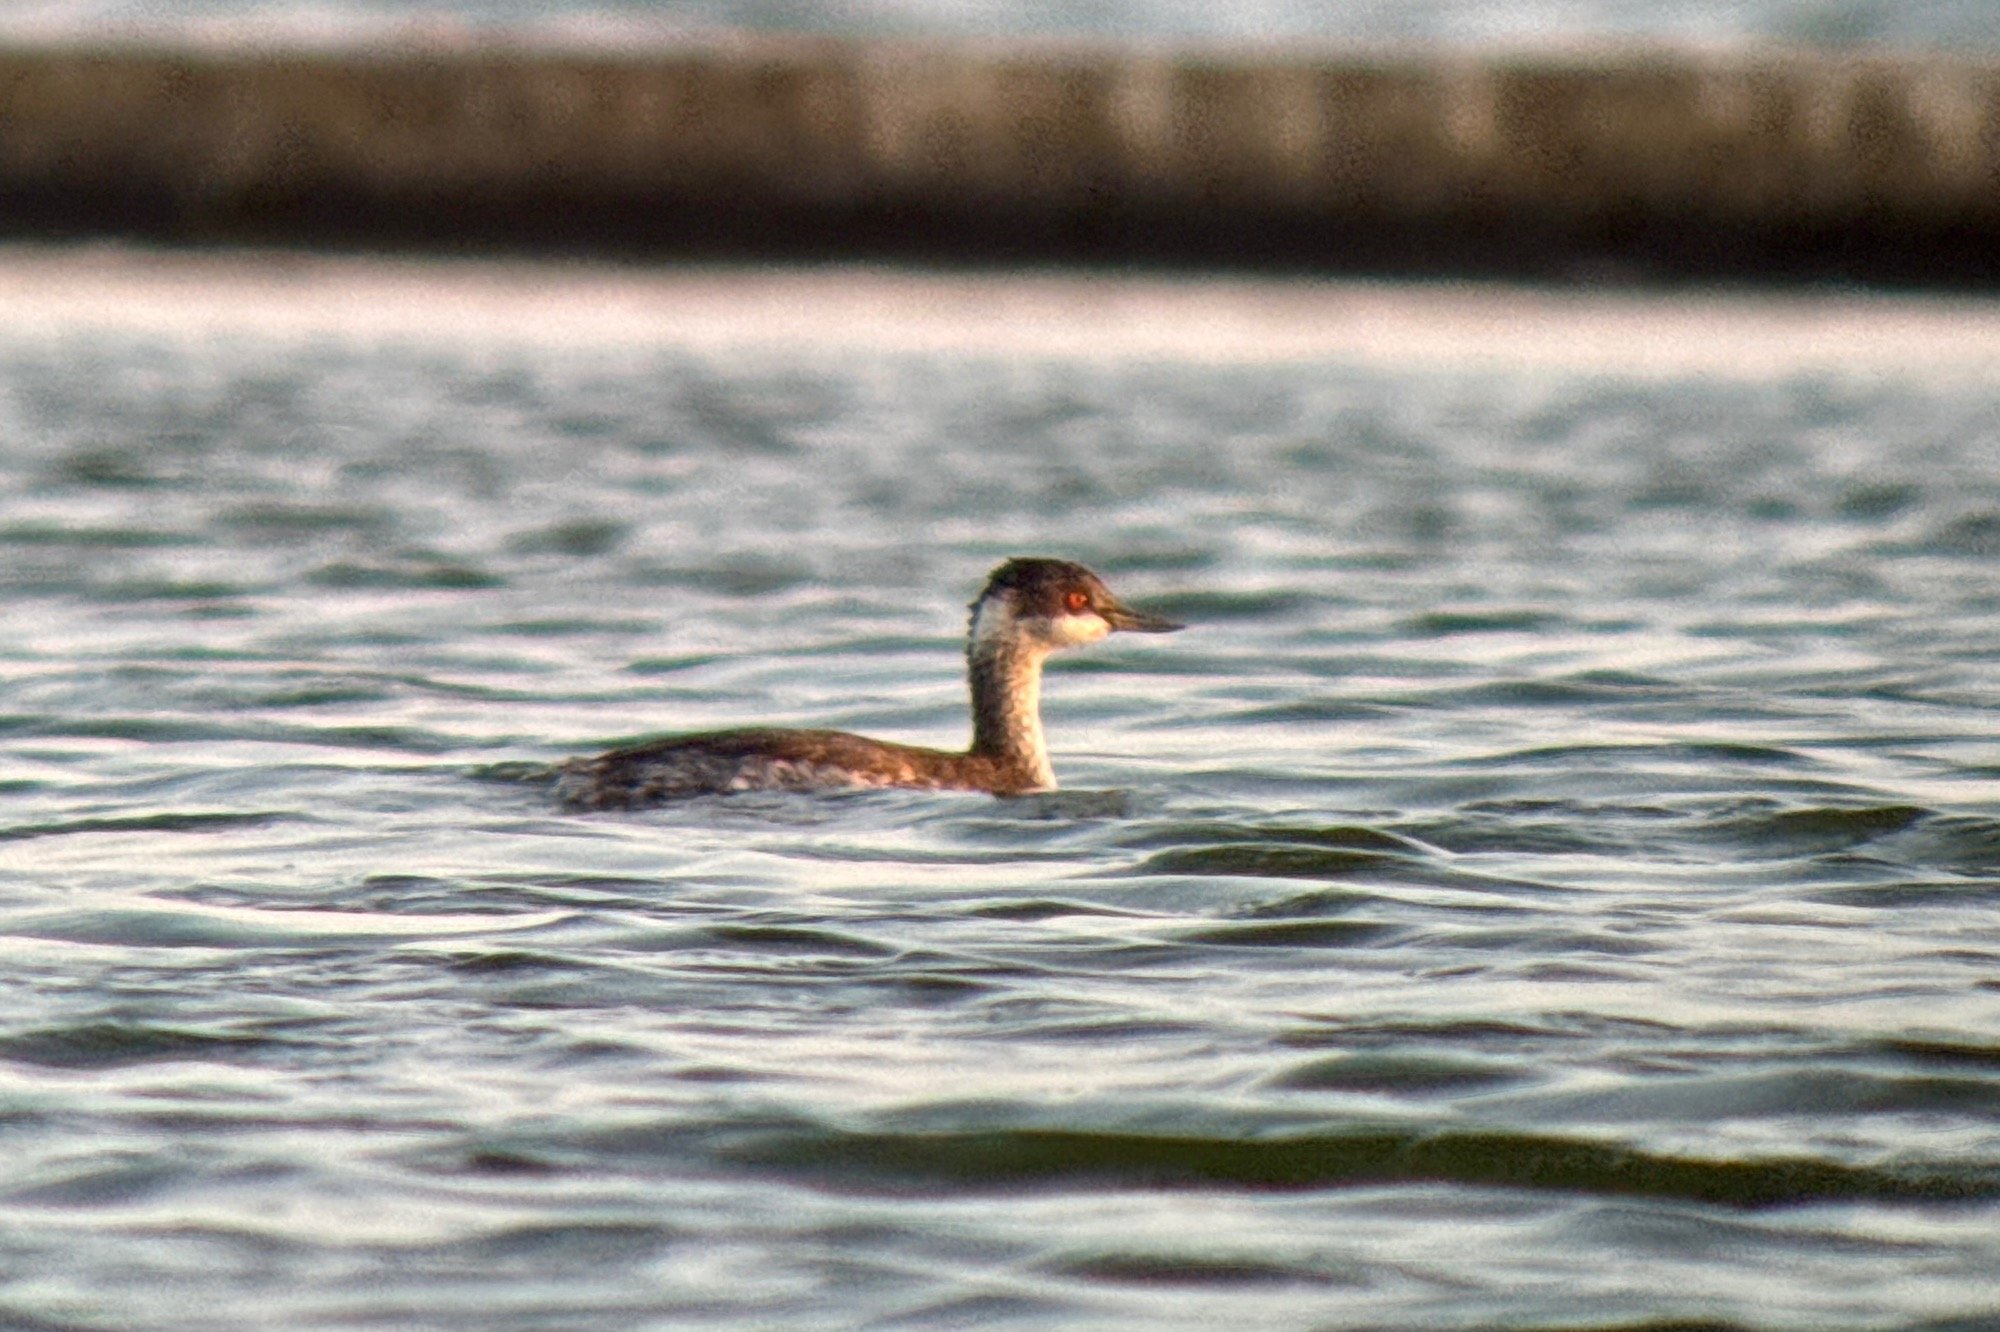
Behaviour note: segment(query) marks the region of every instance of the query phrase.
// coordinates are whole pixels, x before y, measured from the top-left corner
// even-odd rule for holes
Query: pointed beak
[[[1134,610],[1119,603],[1114,602],[1109,605],[1098,608],[1098,612],[1114,631],[1153,633],[1173,632],[1185,628],[1183,624],[1152,614]]]

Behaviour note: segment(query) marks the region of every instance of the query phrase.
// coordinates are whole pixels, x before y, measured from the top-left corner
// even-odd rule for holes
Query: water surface
[[[1977,304],[1659,304],[1516,293],[1520,336],[1477,356],[1415,291],[1317,287],[1377,321],[1310,346],[1216,287],[1225,339],[1117,333],[1100,284],[1069,289],[1094,346],[943,335],[893,302],[871,325],[813,300],[882,275],[825,273],[796,288],[785,335],[735,336],[684,286],[612,310],[583,299],[605,275],[562,272],[427,270],[427,300],[354,299],[355,271],[308,267],[272,299],[172,264],[62,305],[8,267],[0,364],[0,1059],[0,1322],[58,1328],[1189,1327],[1974,1326],[2000,1306],[2000,390],[1964,366],[1994,318]],[[991,563],[1016,552],[1084,559],[1130,599],[1195,627],[1075,654],[1052,670],[1045,704],[1064,793],[1019,801],[897,793],[706,800],[645,814],[562,815],[521,771],[624,735],[754,721],[839,726],[937,745],[963,742],[962,609]],[[1112,284],[1113,310],[1201,327],[1204,288]],[[1577,337],[1637,312],[1694,332],[1676,360]],[[1934,367],[1869,353],[1869,319],[1952,328]]]

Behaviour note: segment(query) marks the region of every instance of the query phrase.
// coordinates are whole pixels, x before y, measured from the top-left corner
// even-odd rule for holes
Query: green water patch
[[[524,760],[510,760],[493,763],[469,765],[460,771],[469,780],[499,784],[538,787],[552,786],[559,775],[556,765]]]
[[[337,503],[287,502],[265,499],[236,505],[216,516],[218,526],[263,541],[308,538],[327,533],[384,533],[394,530],[397,516],[388,508]]]
[[[1281,825],[1180,822],[1127,839],[1122,844],[1139,849],[1155,847],[1181,848],[1210,845],[1237,846],[1264,843],[1287,847],[1311,847],[1368,853],[1421,854],[1425,849],[1421,843],[1362,825]]]
[[[574,557],[598,556],[608,554],[622,544],[630,533],[630,524],[609,520],[572,519],[517,533],[508,543],[510,548],[523,554],[550,554]]]
[[[1940,815],[1923,820],[1906,838],[1899,838],[1899,846],[1908,862],[1930,868],[1985,878],[2000,868],[2000,820],[1982,815]]]
[[[452,561],[424,560],[405,563],[338,561],[320,567],[307,576],[306,582],[314,586],[334,590],[482,590],[503,587],[507,582],[504,578],[469,565]]]
[[[29,1208],[90,1209],[130,1207],[152,1201],[189,1186],[200,1172],[173,1153],[157,1150],[113,1150],[83,1154],[5,1191],[7,1202]],[[63,1325],[41,1320],[15,1321],[10,1308],[4,1316],[9,1327],[48,1329]]]
[[[418,917],[448,915],[508,918],[522,912],[545,913],[552,908],[615,911],[636,908],[659,913],[671,887],[671,879],[633,880],[620,877],[558,876],[542,881],[538,876],[469,876],[384,873],[366,876],[357,884],[334,880],[314,888],[315,905],[384,916]],[[253,898],[235,902],[210,887],[199,900],[254,906],[262,904]]]
[[[498,948],[451,956],[446,964],[451,970],[469,975],[520,976],[536,977],[591,970],[588,966],[572,958],[548,952],[515,948]]]
[[[1539,746],[1460,760],[1453,766],[1479,768],[1532,766],[1554,768],[1633,768],[1658,764],[1709,766],[1797,767],[1816,766],[1817,759],[1782,747],[1736,742],[1672,742],[1621,744],[1592,743]]]
[[[219,813],[165,812],[147,815],[88,818],[0,827],[0,841],[28,840],[36,838],[98,833],[213,833],[267,825],[294,817],[288,813],[268,811],[243,813]]]
[[[1227,1257],[1179,1252],[1175,1253],[1103,1253],[1070,1259],[1049,1265],[1049,1269],[1059,1275],[1087,1280],[1161,1287],[1181,1287],[1290,1285],[1305,1282],[1325,1285],[1330,1278],[1320,1270],[1275,1262],[1250,1255]],[[1336,1284],[1365,1285],[1359,1277],[1343,1279]]]
[[[1842,518],[1862,522],[1876,522],[1892,518],[1923,502],[1925,492],[1919,487],[1910,483],[1888,482],[1853,485],[1840,494],[1834,506],[1834,512]]]
[[[1209,876],[1320,879],[1337,879],[1395,866],[1401,858],[1379,852],[1341,849],[1321,846],[1293,846],[1254,843],[1175,848],[1152,854],[1131,869],[1131,873],[1143,875]]]
[[[385,703],[396,697],[396,691],[379,681],[329,679],[274,685],[261,691],[252,692],[240,701],[242,707],[282,709],[326,707],[370,703]]]
[[[951,1005],[982,998],[995,993],[999,987],[987,981],[961,975],[929,972],[918,972],[905,975],[886,975],[870,977],[867,983],[872,991],[890,1001],[926,1007]]]
[[[1326,1018],[1326,1025],[1309,1025],[1282,1032],[1273,1039],[1281,1047],[1308,1050],[1392,1050],[1418,1045],[1449,1047],[1467,1044],[1517,1054],[1543,1050],[1552,1042],[1574,1039],[1581,1035],[1601,1035],[1603,1026],[1618,1026],[1597,1020],[1579,1022],[1556,1019],[1535,1024],[1487,1018],[1402,1019],[1357,1025],[1345,1019]],[[1629,1024],[1638,1032],[1657,1035],[1671,1030],[1663,1024]]]
[[[610,617],[585,614],[565,613],[504,622],[480,628],[476,632],[497,637],[558,640],[567,638],[605,635],[638,636],[654,632],[658,627],[653,621],[636,617]]]
[[[1556,629],[1565,623],[1565,617],[1550,612],[1527,609],[1497,609],[1489,611],[1431,612],[1412,617],[1401,626],[1404,633],[1414,638],[1439,638],[1482,633],[1523,633]]]
[[[1800,892],[1800,899],[1829,905],[1882,910],[1890,910],[1921,907],[1955,907],[1988,910],[2000,902],[2000,883],[1945,879],[1904,881],[1838,886]]]
[[[240,738],[240,730],[218,724],[185,718],[102,715],[96,716],[55,716],[37,713],[0,716],[0,733],[48,737],[132,740],[159,743],[183,741],[225,740]]]
[[[224,602],[251,597],[262,589],[253,586],[210,579],[180,579],[168,577],[129,577],[92,585],[87,594],[92,601],[115,603],[138,602]],[[240,614],[252,613],[250,607],[229,608]]]
[[[0,1060],[64,1069],[106,1069],[169,1061],[231,1062],[253,1053],[291,1044],[262,1034],[232,1031],[208,1031],[148,1023],[104,1020],[33,1029],[0,1036]]]
[[[1174,825],[1127,840],[1126,844],[1140,849],[1158,848],[1124,873],[1140,875],[1285,878],[1314,880],[1337,879],[1405,867],[1427,854],[1429,848],[1405,838],[1358,825],[1261,826],[1219,823]]]
[[[731,598],[765,597],[813,586],[815,582],[812,572],[803,565],[746,557],[738,561],[704,565],[661,563],[634,565],[626,573],[628,583],[639,586],[661,586]]]
[[[1231,724],[1291,726],[1324,723],[1372,722],[1392,718],[1410,709],[1408,704],[1386,705],[1376,701],[1361,701],[1330,697],[1309,697],[1253,706],[1233,711],[1221,711],[1212,716],[1202,716],[1161,723],[1167,728],[1212,726],[1220,722]]]
[[[725,924],[705,927],[702,933],[716,942],[737,949],[793,954],[880,958],[894,955],[898,949],[842,932],[826,929],[788,925]]]
[[[1662,946],[1643,938],[1596,930],[1537,927],[1502,928],[1440,929],[1431,936],[1438,946],[1458,950],[1520,954],[1552,958],[1587,956],[1619,958],[1651,956],[1664,950]]]
[[[606,959],[534,948],[447,945],[432,956],[464,991],[467,999],[494,1011],[600,1011],[626,1004],[644,1007],[672,1002],[673,987],[644,971],[616,965]],[[616,1042],[597,1048],[565,1041],[561,1043],[563,1060],[589,1060],[621,1053],[633,1058],[638,1051],[628,1043]]]
[[[970,916],[1031,923],[1074,916],[1097,916],[1131,918],[1141,913],[1087,902],[1052,898],[1031,898],[1027,899],[1000,899],[966,909],[963,914]]]
[[[203,538],[190,532],[82,525],[62,525],[39,521],[23,521],[0,525],[0,545],[111,550],[133,550],[198,546]]]
[[[1323,883],[1360,882],[1405,884],[1491,895],[1544,895],[1575,890],[1526,878],[1486,873],[1456,865],[1420,842],[1366,829],[1327,829],[1306,845],[1293,841],[1294,830],[1269,830],[1265,839],[1246,841],[1219,841],[1212,844],[1169,845],[1129,866],[1108,872],[1117,877],[1132,877],[1302,880]],[[1156,840],[1172,842],[1175,835],[1170,832]],[[1197,840],[1209,835],[1205,830],[1195,833]],[[1313,838],[1311,829],[1297,835]]]
[[[316,726],[266,723],[254,720],[212,721],[195,716],[72,716],[18,715],[0,717],[0,732],[41,737],[127,740],[158,744],[254,742],[439,755],[466,747],[468,742],[416,727],[389,725]]]
[[[543,1221],[517,1223],[463,1242],[456,1248],[456,1259],[469,1265],[490,1265],[493,1270],[508,1271],[519,1265],[570,1270],[622,1272],[656,1258],[669,1246],[686,1239],[686,1232],[679,1225],[606,1218],[563,1222]],[[516,1164],[512,1170],[489,1169],[488,1173],[531,1173]]]
[[[1124,819],[1132,814],[1134,805],[1132,793],[1124,790],[1102,790],[1072,789],[1001,798],[1000,806],[1011,820],[1020,821],[1067,823],[1075,821]]]
[[[1686,697],[1690,691],[1661,683],[1636,686],[1623,680],[1608,682],[1601,678],[1574,677],[1501,680],[1471,685],[1442,687],[1411,698],[1407,701],[1461,709],[1544,709],[1582,707],[1609,702],[1628,703],[1639,701],[1651,703]]]
[[[1173,936],[1179,942],[1242,948],[1335,948],[1367,945],[1408,934],[1405,928],[1375,922],[1339,919],[1309,919],[1271,920],[1221,924],[1178,932]]]
[[[1960,516],[1931,527],[1922,537],[1906,548],[1913,553],[1932,554],[1985,559],[2000,554],[2000,511],[1988,509]]]
[[[1573,855],[1601,853],[1617,839],[1590,825],[1579,826],[1564,820],[1531,820],[1500,817],[1447,817],[1415,825],[1425,839],[1455,854]]]
[[[1982,1042],[1906,1036],[1884,1038],[1859,1044],[1858,1049],[1864,1054],[1885,1056],[1896,1061],[1921,1067],[1979,1071],[2000,1074],[2000,1042]]]
[[[1517,1085],[1533,1078],[1521,1062],[1470,1058],[1446,1054],[1381,1051],[1362,1051],[1307,1059],[1297,1063],[1270,1079],[1267,1085],[1284,1090],[1400,1095],[1430,1098],[1440,1095],[1462,1095]]]
[[[1435,1131],[1371,1128],[1239,1138],[1042,1128],[929,1133],[823,1130],[747,1137],[720,1153],[736,1163],[826,1180],[861,1189],[1218,1189],[1292,1191],[1417,1184],[1562,1192],[1588,1196],[1660,1198],[1738,1208],[1865,1202],[1970,1203],[2000,1201],[2000,1162],[1977,1162],[1954,1169],[1865,1167],[1802,1156],[1738,1160],[1665,1155],[1587,1139],[1478,1129]]]
[[[1772,809],[1733,814],[1712,822],[1704,832],[1759,855],[1782,857],[1822,854],[1845,851],[1912,828],[1931,816],[1931,811],[1913,805],[1876,805],[1872,806]]]
[[[732,660],[731,654],[708,652],[695,652],[666,656],[646,656],[638,657],[625,664],[622,669],[629,673],[642,676],[660,676],[705,667]]]
[[[276,743],[288,743],[348,749],[383,750],[407,754],[446,754],[467,747],[470,742],[418,727],[383,725],[354,725],[323,727],[284,726],[260,727],[246,731],[240,738]]]
[[[505,906],[538,911],[552,906],[585,908],[602,911],[640,909],[652,914],[661,911],[662,903],[672,900],[675,883],[672,874],[664,872],[657,877],[640,877],[615,874],[511,874],[489,875],[465,882],[485,900]]]
[[[1342,916],[1377,900],[1373,893],[1335,887],[1320,887],[1275,898],[1248,902],[1231,913],[1234,918],[1256,920],[1286,920]]]
[[[76,449],[56,460],[49,470],[49,479],[59,485],[111,489],[148,489],[169,485],[177,478],[171,470],[154,468],[146,450],[125,446],[105,446]]]

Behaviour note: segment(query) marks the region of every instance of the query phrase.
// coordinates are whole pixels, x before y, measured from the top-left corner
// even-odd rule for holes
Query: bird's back
[[[632,808],[696,795],[761,790],[822,791],[855,788],[967,789],[1003,793],[1026,789],[991,758],[888,743],[834,730],[743,728],[649,741],[561,765],[557,788],[558,798],[574,809]]]

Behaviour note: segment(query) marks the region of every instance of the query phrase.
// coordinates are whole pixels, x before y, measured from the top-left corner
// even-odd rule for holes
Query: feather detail
[[[1096,642],[1118,629],[1160,633],[1180,626],[1124,607],[1088,568],[1055,559],[1013,559],[996,568],[971,608],[966,648],[973,723],[972,745],[963,754],[885,742],[833,730],[745,728],[652,740],[559,765],[555,792],[562,802],[575,810],[632,808],[696,795],[758,790],[813,791],[878,787],[981,791],[1003,796],[1050,790],[1057,786],[1039,715],[1043,662],[1054,651]]]

